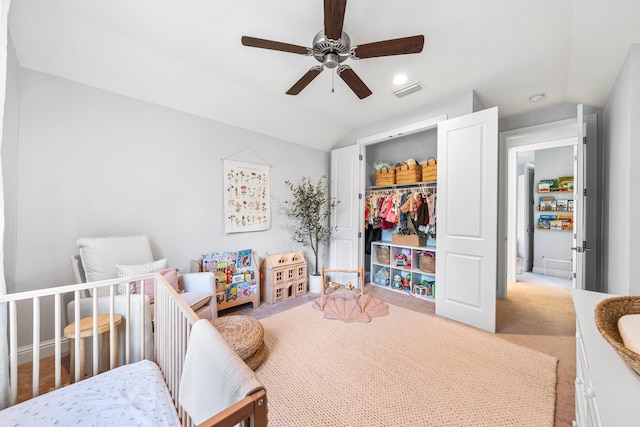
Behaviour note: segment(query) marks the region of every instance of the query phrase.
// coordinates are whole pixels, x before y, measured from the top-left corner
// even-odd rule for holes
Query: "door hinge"
[[[362,198],[362,193],[358,193],[360,194],[358,196],[361,201],[363,197]]]
[[[363,159],[363,155],[361,154],[359,154],[359,160],[362,161]]]
[[[575,271],[573,274],[573,278],[575,279],[577,277]]]
[[[587,190],[585,187],[583,190],[583,196],[587,196]]]
[[[362,232],[359,231],[358,234],[358,238],[361,238],[362,236]]]
[[[585,135],[583,138],[583,144],[587,144],[587,138]]]

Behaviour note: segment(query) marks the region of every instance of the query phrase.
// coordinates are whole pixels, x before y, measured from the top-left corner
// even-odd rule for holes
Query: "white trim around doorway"
[[[516,280],[517,249],[517,231],[516,227],[517,213],[517,154],[521,152],[538,150],[572,145],[576,145],[578,136],[575,118],[563,120],[499,133],[500,146],[507,148],[507,201],[506,206],[507,210],[506,239],[506,282],[499,281],[497,294],[498,298],[506,298],[506,284]]]

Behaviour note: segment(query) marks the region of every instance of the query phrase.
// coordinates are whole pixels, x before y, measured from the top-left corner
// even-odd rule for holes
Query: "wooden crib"
[[[160,274],[148,274],[140,277],[65,286],[0,296],[0,307],[8,307],[8,322],[10,381],[10,405],[16,404],[18,383],[18,340],[17,321],[19,311],[31,308],[33,320],[33,370],[32,385],[34,399],[12,406],[0,412],[0,420],[10,420],[12,409],[19,408],[22,422],[26,413],[35,412],[40,400],[65,393],[90,381],[93,388],[105,384],[110,375],[117,375],[120,370],[128,369],[126,377],[139,370],[135,363],[151,365],[145,358],[151,353],[163,380],[157,382],[166,389],[157,392],[167,394],[175,410],[175,425],[232,426],[239,423],[244,426],[267,426],[267,407],[266,392],[253,373],[226,343],[208,321],[199,319],[190,307],[182,301],[179,295]],[[75,336],[80,336],[81,302],[86,305],[88,301],[83,296],[88,289],[92,292],[91,303],[93,320],[100,314],[108,314],[109,339],[102,344],[110,347],[104,358],[109,358],[103,364],[112,369],[99,375],[99,339],[92,339],[90,371],[90,378],[61,388],[63,333],[63,304],[72,294],[75,317],[67,322],[75,322]],[[202,381],[198,375],[182,375],[185,365],[208,372],[210,378],[222,364],[215,358],[242,365],[239,370],[243,376],[238,382],[249,380],[251,389],[246,395],[230,401],[230,396],[215,397],[220,388]],[[53,343],[55,366],[54,391],[39,396],[41,325],[45,322],[52,322],[54,331]],[[135,282],[140,280],[155,280],[155,292],[153,332],[149,331],[150,323],[143,320],[150,310],[148,296],[130,294],[128,284],[124,295],[115,295],[117,286],[123,286],[123,281]],[[115,367],[117,351],[117,335],[124,337],[123,358],[119,361],[119,367]],[[75,360],[81,360],[81,339],[75,339],[73,349]],[[199,331],[198,345],[189,346],[192,329]],[[117,298],[124,321],[116,327],[118,317],[115,308]],[[99,337],[98,324],[97,319],[92,323],[92,337]],[[194,390],[202,391],[207,399],[188,397]],[[208,348],[222,349],[214,354],[195,354]],[[74,378],[80,377],[80,363],[75,363]],[[153,353],[147,349],[150,333],[153,339]],[[98,289],[108,289],[109,296],[98,296]],[[209,385],[217,390],[206,390]],[[235,376],[236,368],[220,374],[233,371]],[[53,315],[41,314],[52,311]],[[132,339],[140,340],[132,343]]]

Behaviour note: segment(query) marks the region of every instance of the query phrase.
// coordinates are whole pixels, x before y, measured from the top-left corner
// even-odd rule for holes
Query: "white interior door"
[[[438,174],[437,219],[438,225],[436,267],[437,274],[436,293],[436,314],[456,320],[495,333],[495,316],[497,273],[497,226],[498,156],[498,108],[489,109],[443,122],[438,125]]]
[[[364,250],[362,237],[364,209],[362,197],[364,182],[361,153],[362,147],[359,143],[343,148],[332,150],[331,155],[331,194],[339,202],[335,211],[331,213],[331,225],[336,228],[334,236],[329,245],[329,262],[327,268],[334,269],[358,269],[363,262]]]
[[[586,222],[585,213],[585,191],[584,193],[586,179],[585,158],[586,153],[583,142],[586,132],[583,115],[583,104],[577,105],[577,140],[575,152],[574,171],[574,228],[572,253],[573,277],[573,287],[577,289],[585,289],[585,279],[584,275],[585,269],[584,263],[585,259],[585,251],[591,250],[586,246],[585,227]]]
[[[532,271],[533,267],[534,239],[533,235],[535,226],[534,221],[534,215],[533,211],[535,202],[533,188],[535,179],[534,178],[534,169],[528,163],[525,167],[524,192],[525,202],[524,210],[525,218],[525,242],[524,246],[525,250],[524,257],[524,271]]]

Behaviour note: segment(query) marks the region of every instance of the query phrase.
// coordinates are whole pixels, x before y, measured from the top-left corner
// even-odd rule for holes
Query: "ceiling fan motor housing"
[[[342,32],[340,39],[336,40],[328,39],[325,35],[324,31],[320,31],[314,38],[313,43],[313,56],[321,63],[328,68],[332,69],[338,66],[341,62],[345,61],[348,57],[350,49],[350,38],[346,33]]]

